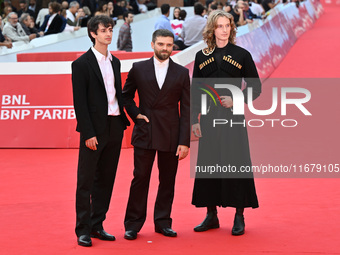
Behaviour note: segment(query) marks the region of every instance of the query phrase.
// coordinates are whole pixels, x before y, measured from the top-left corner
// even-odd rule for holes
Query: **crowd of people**
[[[69,3],[66,1],[59,3],[56,1],[49,2],[47,8],[36,9],[36,0],[31,0],[27,6],[27,0],[20,0],[20,10],[16,10],[11,4],[10,0],[5,0],[4,14],[2,18],[3,20],[0,28],[1,40],[7,42],[5,46],[8,48],[12,48],[12,42],[23,41],[28,42],[35,38],[42,37],[47,35],[60,33],[64,31],[76,31],[83,26],[87,26],[87,22],[91,14],[88,7],[85,6],[81,8],[77,1],[73,1]]]
[[[43,6],[38,6],[36,0],[20,0],[20,9],[17,10],[11,3],[11,0],[4,0],[0,22],[0,46],[4,46],[8,48],[12,48],[12,42],[21,41],[28,42],[33,39],[51,34],[56,34],[65,31],[77,31],[82,27],[86,27],[91,17],[99,15],[104,15],[108,16],[114,20],[123,19],[124,23],[120,29],[117,44],[117,49],[124,51],[132,51],[131,25],[134,15],[144,13],[157,7],[157,1],[145,0],[88,0],[68,1],[56,0],[49,2],[47,8],[43,8]],[[281,2],[287,2],[287,0],[280,0],[275,2],[275,0],[236,0],[226,1],[224,4],[218,1],[206,0],[205,6],[197,1],[184,1],[184,5],[189,5],[194,4],[194,16],[186,19],[187,13],[179,7],[175,7],[173,14],[173,18],[169,20],[170,8],[170,4],[163,4],[161,7],[162,16],[156,21],[155,29],[167,29],[173,32],[175,39],[175,49],[182,50],[194,44],[203,39],[202,33],[208,17],[213,10],[223,10],[233,15],[236,26],[240,26],[252,23],[254,19],[264,19],[266,16],[266,12]]]
[[[5,0],[1,9],[0,22],[0,46],[4,46],[11,49],[13,46],[12,42],[23,41],[28,42],[33,39],[51,34],[55,34],[67,31],[77,31],[82,27],[86,27],[91,17],[99,15],[106,15],[110,17],[115,21],[118,19],[122,19],[126,16],[131,19],[131,15],[140,13],[144,13],[157,7],[155,1],[145,0],[119,0],[105,1],[87,0],[69,1],[55,0],[45,4],[48,6],[38,6],[36,0],[20,0],[19,3],[20,8],[18,9],[13,6],[10,0]]]
[[[210,13],[215,10],[222,10],[232,15],[236,26],[241,26],[252,23],[256,19],[265,19],[269,10],[281,3],[287,3],[289,0],[281,0],[277,1],[273,0],[238,0],[226,1],[224,4],[219,1],[206,0],[206,4],[205,6],[200,2],[196,1],[194,5],[194,16],[186,19],[187,12],[179,7],[175,7],[173,13],[173,19],[169,20],[170,8],[169,4],[163,4],[161,7],[162,16],[156,21],[155,30],[162,28],[172,31],[175,37],[175,50],[182,50],[187,48],[202,40],[203,40],[203,31]],[[298,7],[298,0],[291,0],[297,3]]]

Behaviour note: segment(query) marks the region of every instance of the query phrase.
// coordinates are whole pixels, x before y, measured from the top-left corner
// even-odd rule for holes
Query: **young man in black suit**
[[[113,19],[100,15],[91,19],[88,25],[88,33],[91,40],[94,44],[88,51],[72,63],[72,77],[74,105],[77,122],[77,130],[80,134],[80,143],[78,167],[76,199],[76,208],[77,220],[75,229],[78,239],[78,244],[82,246],[92,246],[91,237],[112,241],[116,238],[104,231],[103,225],[109,206],[119,158],[124,130],[129,122],[123,110],[120,67],[120,61],[108,51],[108,46],[112,40]]]
[[[172,220],[170,216],[174,194],[175,179],[178,165],[178,161],[186,157],[189,151],[190,135],[190,87],[189,70],[173,62],[170,58],[174,42],[173,33],[165,29],[159,29],[154,32],[151,45],[154,50],[154,57],[148,60],[135,63],[129,73],[123,92],[126,110],[135,123],[132,138],[132,144],[134,148],[134,177],[131,184],[130,194],[125,217],[125,239],[132,240],[137,238],[137,234],[144,224],[146,217],[147,198],[152,167],[157,151],[159,174],[159,187],[154,212],[155,231],[166,236],[174,237],[178,234],[171,229]],[[137,89],[139,97],[139,108],[133,101]]]

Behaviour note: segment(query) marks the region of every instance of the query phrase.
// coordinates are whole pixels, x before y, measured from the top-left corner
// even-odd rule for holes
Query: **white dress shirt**
[[[39,11],[38,15],[36,19],[36,23],[39,27],[42,26],[43,22],[44,22],[45,16],[49,14],[49,9],[47,8],[43,8]]]
[[[111,63],[112,59],[112,55],[108,50],[107,57],[106,57],[99,52],[93,47],[91,48],[98,62],[100,69],[104,81],[108,102],[108,115],[112,115],[115,116],[120,115],[120,112],[117,98],[116,97],[116,92],[114,84],[114,77],[113,68]]]
[[[154,61],[155,73],[156,79],[159,87],[161,90],[164,83],[168,69],[169,65],[169,58],[166,60],[162,62],[161,62],[156,58],[154,56]]]
[[[261,16],[264,11],[264,9],[261,4],[256,4],[258,3],[251,2],[250,10],[256,15],[259,16]]]
[[[66,10],[66,19],[68,19],[72,21],[73,23],[75,20],[75,16],[70,12],[72,11]],[[65,29],[64,28],[63,32],[73,32],[75,28],[76,27],[72,25],[72,26],[68,24],[66,24]],[[79,21],[77,21],[77,26],[79,25]]]
[[[73,23],[75,21],[75,17],[72,13],[71,11],[67,10],[66,11],[66,19],[70,19]]]

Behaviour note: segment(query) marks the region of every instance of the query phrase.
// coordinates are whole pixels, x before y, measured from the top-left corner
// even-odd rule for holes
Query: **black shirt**
[[[271,9],[268,4],[271,3],[273,3],[273,0],[263,0],[262,3],[262,5],[265,11],[266,12]]]
[[[17,14],[18,14],[18,18],[20,18],[23,13],[28,13],[30,16],[35,17],[35,14],[32,10],[28,9],[26,11],[24,10],[19,10]]]
[[[224,48],[216,48],[210,52],[206,52],[204,49],[196,53],[193,74],[193,78],[226,78],[225,82],[229,81],[241,88],[242,84],[242,77],[246,81],[248,86],[253,88],[253,100],[259,96],[261,92],[261,82],[254,62],[250,53],[246,50],[229,42]],[[200,109],[193,107],[192,112],[193,123],[197,123],[196,115],[197,117]],[[193,81],[192,93],[195,94],[195,87],[196,81]],[[220,95],[229,95],[229,92],[224,92]],[[219,88],[215,90],[219,93]],[[248,93],[245,89],[244,94]],[[209,80],[205,80],[205,82],[209,82]],[[197,80],[198,84],[201,81]],[[244,98],[247,98],[246,94]]]
[[[239,16],[241,15],[234,13],[236,12],[232,9],[230,13],[232,16],[233,14],[234,20],[234,22],[236,26],[238,26]]]

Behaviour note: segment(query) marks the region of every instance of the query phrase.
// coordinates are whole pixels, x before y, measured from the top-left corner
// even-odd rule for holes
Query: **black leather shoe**
[[[163,228],[155,227],[155,231],[156,233],[160,233],[164,235],[165,236],[172,237],[176,237],[177,235],[177,233],[175,231],[168,227],[167,228]]]
[[[78,245],[86,247],[88,247],[92,246],[92,242],[90,236],[88,235],[82,235],[78,237]]]
[[[217,215],[217,212],[216,207],[208,207],[208,210],[206,218],[204,219],[202,223],[201,223],[197,226],[194,229],[195,232],[201,232],[206,231],[210,229],[215,229],[220,227],[219,222]]]
[[[100,240],[113,241],[115,240],[115,237],[113,235],[109,234],[104,230],[103,229],[101,230],[91,232],[91,237],[95,238],[99,238]]]
[[[232,230],[232,235],[238,236],[239,235],[243,235],[245,231],[245,226],[244,217],[243,215],[235,214],[234,223]]]
[[[125,233],[124,238],[128,240],[135,240],[137,237],[137,231],[133,230],[127,230]]]

